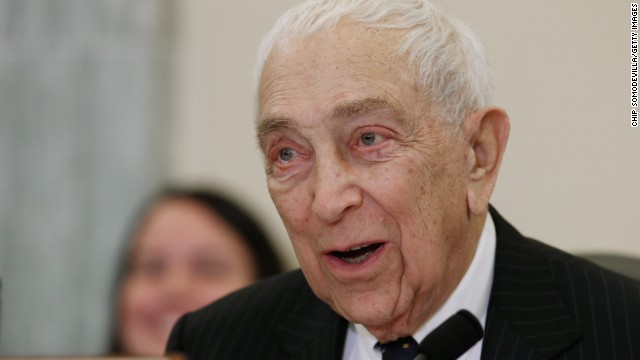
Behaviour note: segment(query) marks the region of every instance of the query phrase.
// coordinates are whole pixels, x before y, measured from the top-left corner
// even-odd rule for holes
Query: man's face
[[[440,307],[461,279],[475,251],[475,240],[470,236],[466,194],[469,147],[461,134],[452,132],[454,127],[430,118],[429,109],[404,58],[394,55],[400,40],[400,32],[372,30],[350,24],[341,24],[337,29],[295,41],[286,48],[275,48],[265,66],[259,90],[259,141],[266,158],[266,168],[269,191],[287,229],[303,272],[317,296],[350,321],[363,324],[380,339],[392,339],[414,330]]]

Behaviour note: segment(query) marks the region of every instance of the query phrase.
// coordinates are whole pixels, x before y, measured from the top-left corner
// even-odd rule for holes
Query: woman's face
[[[193,201],[181,199],[170,199],[161,202],[152,209],[133,243],[133,255],[129,270],[122,283],[119,298],[118,339],[125,353],[137,355],[158,355],[163,353],[172,327],[180,315],[203,306],[233,291],[249,284],[256,279],[256,267],[249,249],[240,236],[223,220]]]

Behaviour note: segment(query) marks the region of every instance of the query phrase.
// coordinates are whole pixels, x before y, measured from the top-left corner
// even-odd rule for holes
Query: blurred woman
[[[254,219],[237,205],[217,194],[203,190],[190,190],[172,189],[161,193],[146,207],[133,230],[122,264],[118,284],[115,322],[112,346],[112,352],[133,355],[158,355],[163,353],[171,328],[181,315],[205,305],[233,291],[250,284],[258,279],[281,272],[282,268],[268,238]]]

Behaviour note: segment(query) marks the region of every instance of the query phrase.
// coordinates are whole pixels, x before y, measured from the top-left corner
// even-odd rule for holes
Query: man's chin
[[[381,304],[361,302],[347,304],[341,303],[332,306],[335,311],[350,322],[360,324],[366,327],[370,332],[383,333],[389,331],[397,326],[401,321],[402,316],[396,314],[397,309],[393,306]]]
[[[334,311],[352,323],[363,325],[372,334],[381,340],[394,340],[399,337],[408,335],[413,331],[412,326],[414,325],[409,316],[412,311],[412,297],[401,297],[400,294],[406,295],[410,293],[396,288],[387,288],[379,287],[376,291],[360,293],[356,292],[352,292],[348,295],[344,293],[341,294],[333,292],[331,299],[322,299],[329,304]],[[384,296],[388,294],[392,294],[396,296]]]
[[[320,282],[310,282],[311,287],[320,299],[331,306],[334,311],[350,322],[360,324],[368,328],[381,328],[394,327],[393,323],[397,323],[404,313],[408,312],[411,306],[411,299],[405,295],[413,293],[409,291],[402,291],[402,280],[388,275],[373,282],[361,282],[351,283],[347,285],[341,282],[332,286],[314,286]]]
[[[395,340],[401,337],[406,336],[412,333],[413,329],[409,328],[407,321],[403,316],[393,317],[390,316],[386,318],[378,318],[364,317],[361,322],[353,322],[363,325],[368,331],[370,333],[380,341],[386,342]]]

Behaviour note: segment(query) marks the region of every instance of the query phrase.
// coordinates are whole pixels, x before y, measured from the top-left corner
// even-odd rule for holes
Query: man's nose
[[[312,212],[322,220],[328,223],[333,223],[339,221],[350,209],[359,207],[363,200],[361,188],[358,183],[358,179],[353,167],[348,161],[337,156],[327,159],[318,159],[312,172],[312,177],[309,190],[313,198],[312,207]]]

